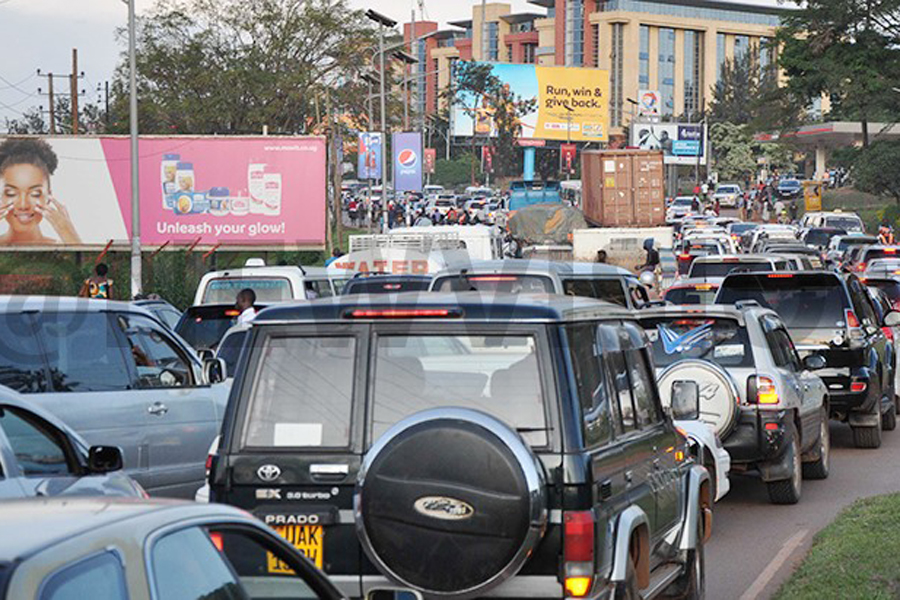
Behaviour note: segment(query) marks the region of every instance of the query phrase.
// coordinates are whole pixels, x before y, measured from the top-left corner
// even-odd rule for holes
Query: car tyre
[[[882,416],[880,408],[877,410],[878,422],[875,426],[860,426],[852,427],[853,438],[855,447],[865,449],[876,449],[880,447],[882,442]]]
[[[710,451],[704,448],[703,453],[703,462],[702,464],[709,474],[710,480],[710,490],[712,501],[715,502],[718,497],[717,492],[718,492],[717,467],[714,459]]]
[[[619,582],[616,586],[614,598],[617,600],[640,600],[641,598],[637,582],[637,577],[633,559],[629,556],[625,581]]]
[[[818,457],[815,461],[802,464],[803,478],[817,480],[825,479],[829,476],[830,453],[830,434],[829,421],[827,412],[823,409],[821,416],[820,432],[817,451]]]
[[[799,441],[795,428],[791,427],[787,430],[790,432],[791,440],[789,449],[791,465],[791,475],[786,479],[767,482],[767,489],[770,500],[773,504],[795,504],[799,502],[802,491],[802,474],[801,451]]]
[[[705,595],[705,562],[703,522],[701,517],[698,527],[697,548],[686,551],[686,557],[683,574],[662,593],[661,598],[668,600],[701,600]]]
[[[882,417],[882,431],[895,431],[897,424],[897,417],[895,408],[891,406],[891,409],[885,412]]]

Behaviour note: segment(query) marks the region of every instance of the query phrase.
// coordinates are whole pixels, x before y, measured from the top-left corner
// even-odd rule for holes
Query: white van
[[[268,266],[260,259],[251,258],[247,260],[243,268],[209,272],[202,277],[194,298],[194,305],[209,304],[225,304],[234,303],[238,292],[246,288],[253,289],[259,303],[265,305],[299,299],[309,299],[337,295],[333,285],[324,267]]]

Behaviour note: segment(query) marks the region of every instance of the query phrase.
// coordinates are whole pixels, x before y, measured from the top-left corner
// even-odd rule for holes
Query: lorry
[[[510,184],[510,195],[508,208],[510,212],[516,211],[531,205],[542,204],[562,204],[561,189],[561,184],[557,181],[515,181]]]
[[[665,184],[662,152],[641,150],[582,151],[582,208],[585,218],[591,225],[599,227],[655,227],[666,225],[666,211],[664,191]]]

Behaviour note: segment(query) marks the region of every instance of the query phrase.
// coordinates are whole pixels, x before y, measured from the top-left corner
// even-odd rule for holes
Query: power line
[[[24,94],[31,96],[35,96],[36,94],[23,89],[20,86],[30,80],[36,76],[35,74],[32,74],[17,83],[13,83],[1,75],[0,76],[0,81],[1,81],[8,85],[0,87],[0,91],[10,89],[14,89]]]

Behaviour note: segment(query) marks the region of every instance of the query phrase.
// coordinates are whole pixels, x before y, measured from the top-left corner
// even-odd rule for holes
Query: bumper
[[[765,463],[777,462],[784,456],[790,446],[786,434],[786,427],[790,422],[789,414],[785,411],[775,410],[760,410],[755,407],[741,407],[736,427],[723,443],[731,458],[732,470],[744,470]]]
[[[817,372],[825,384],[828,391],[830,408],[830,416],[835,417],[851,412],[874,413],[878,394],[870,390],[871,384],[870,371],[866,368],[860,368],[846,367],[826,369]],[[851,384],[865,384],[865,388],[861,391],[857,392],[852,391]]]

